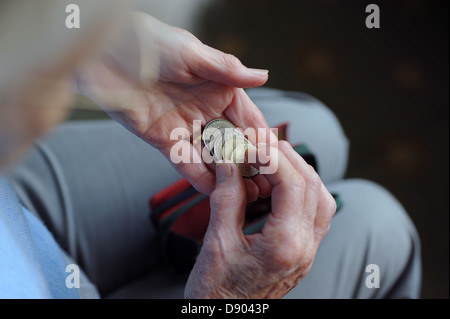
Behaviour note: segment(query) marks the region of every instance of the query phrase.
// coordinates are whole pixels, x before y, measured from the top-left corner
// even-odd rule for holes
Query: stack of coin
[[[221,161],[226,160],[234,162],[239,169],[243,177],[251,177],[258,174],[259,170],[248,164],[245,158],[245,151],[250,148],[257,149],[245,137],[241,131],[237,130],[233,124],[226,120],[222,119],[215,119],[206,124],[202,133],[202,139],[205,146],[211,153],[214,157],[216,161]]]

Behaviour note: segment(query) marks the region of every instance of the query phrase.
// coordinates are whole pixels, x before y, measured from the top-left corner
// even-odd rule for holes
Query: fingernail
[[[264,69],[259,69],[249,68],[248,70],[252,73],[259,76],[266,76],[269,72],[268,70]]]
[[[229,178],[232,176],[232,168],[230,164],[226,163],[218,163],[216,166],[216,184],[219,184],[225,182]]]

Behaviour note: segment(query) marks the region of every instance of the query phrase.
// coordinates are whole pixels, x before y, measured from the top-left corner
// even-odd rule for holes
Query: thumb
[[[239,59],[232,55],[224,53],[218,50],[205,45],[203,45],[203,50],[199,50],[199,60],[202,62],[196,65],[199,67],[193,67],[192,70],[197,76],[212,81],[221,83],[229,86],[241,88],[255,87],[263,85],[268,79],[268,70],[248,68],[241,63]]]
[[[211,213],[209,228],[213,229],[217,232],[225,233],[226,235],[242,233],[242,229],[245,215],[246,193],[244,182],[239,172],[239,170],[233,163],[220,163],[216,165],[216,186],[210,197]]]

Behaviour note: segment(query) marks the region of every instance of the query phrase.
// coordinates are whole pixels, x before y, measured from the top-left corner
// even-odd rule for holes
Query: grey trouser
[[[113,121],[106,120],[67,123],[56,129],[46,138],[38,142],[25,161],[12,172],[11,179],[23,204],[43,220],[62,248],[86,273],[81,296],[96,296],[87,278],[95,285],[102,297],[182,298],[187,275],[179,275],[163,264],[155,230],[149,219],[148,200],[157,192],[181,178],[168,161],[158,152]],[[372,182],[359,179],[343,180],[348,158],[348,142],[336,117],[322,103],[304,94],[266,89],[250,89],[248,93],[264,114],[271,127],[289,121],[288,137],[292,144],[305,142],[317,157],[319,173],[329,190],[339,194],[344,205],[333,219],[330,230],[320,246],[310,273],[286,297],[295,298],[419,298],[421,278],[420,243],[415,228],[400,203],[384,188]],[[365,270],[370,263],[379,266],[380,288],[366,287],[366,278],[372,273]]]

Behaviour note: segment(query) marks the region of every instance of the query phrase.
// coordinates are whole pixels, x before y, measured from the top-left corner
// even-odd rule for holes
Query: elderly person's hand
[[[190,275],[185,291],[185,297],[190,298],[280,298],[297,285],[300,280],[306,276],[312,265],[319,244],[328,231],[330,221],[336,209],[336,203],[324,186],[316,172],[297,154],[287,142],[279,142],[278,149],[271,147],[269,156],[265,154],[265,149],[258,150],[258,163],[264,163],[274,160],[274,156],[278,156],[278,168],[275,173],[266,176],[273,186],[272,197],[272,211],[261,233],[245,236],[242,230],[244,221],[246,200],[243,180],[234,164],[219,164],[216,169],[216,187],[211,196],[211,218],[201,251],[193,270]]]
[[[170,134],[174,128],[186,128],[193,135],[193,120],[200,120],[203,125],[212,119],[222,117],[228,119],[240,128],[269,128],[260,111],[251,101],[242,88],[264,85],[268,78],[267,71],[250,69],[242,65],[238,59],[231,55],[223,53],[205,45],[187,31],[167,25],[143,13],[135,13],[133,19],[134,26],[122,40],[106,52],[100,59],[78,74],[79,91],[98,103],[115,119],[135,134],[158,149],[170,160],[170,149],[179,140],[170,140]],[[202,160],[201,163],[186,163],[172,164],[199,191],[210,194],[214,188],[215,178],[213,171]],[[245,181],[249,200],[254,200],[259,194],[268,195],[270,189],[263,176]],[[192,141],[186,140],[188,147],[197,159],[201,156],[200,146],[194,147]],[[266,141],[267,136],[259,137],[258,141]],[[155,66],[159,63],[159,67],[155,75]]]

